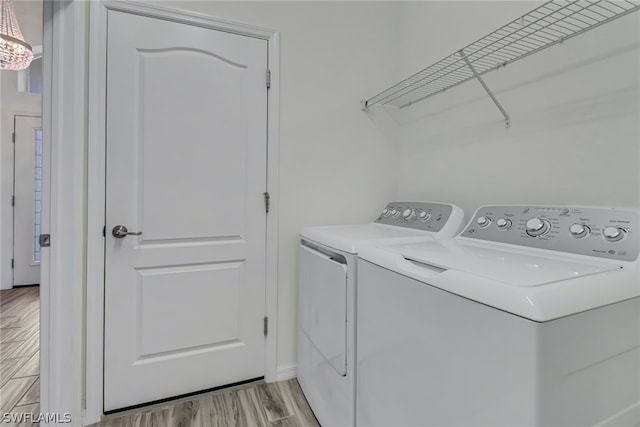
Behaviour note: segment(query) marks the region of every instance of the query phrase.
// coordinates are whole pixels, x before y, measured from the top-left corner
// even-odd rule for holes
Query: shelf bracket
[[[463,50],[460,50],[458,53],[465,62],[475,77],[479,82],[492,100],[505,118],[505,127],[508,128],[510,127],[510,118],[508,114],[487,85],[482,78],[477,72],[471,63],[468,59]]]

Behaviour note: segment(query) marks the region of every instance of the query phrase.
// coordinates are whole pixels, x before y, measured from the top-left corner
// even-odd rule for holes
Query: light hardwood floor
[[[109,415],[101,422],[91,427],[149,427],[153,426],[182,427],[320,427],[304,396],[297,381],[293,380],[267,384],[262,381],[228,389],[224,389],[209,393],[124,413]]]
[[[133,410],[109,415],[101,422],[91,427],[320,427],[305,398],[297,381],[293,380],[267,384],[261,381]],[[26,287],[0,291],[0,413],[39,413],[39,287]]]
[[[39,287],[16,288],[0,291],[0,413],[39,413]]]

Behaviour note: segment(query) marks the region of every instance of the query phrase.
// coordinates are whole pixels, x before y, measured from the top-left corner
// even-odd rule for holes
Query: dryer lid
[[[619,269],[622,267],[613,263],[576,260],[561,254],[548,254],[514,248],[494,248],[487,245],[480,245],[470,242],[458,240],[441,242],[430,242],[414,243],[394,246],[394,251],[398,251],[408,260],[449,270],[458,270],[509,285],[523,287],[533,287]]]
[[[435,233],[427,231],[399,227],[375,223],[364,224],[308,227],[301,230],[300,235],[304,238],[332,248],[352,254],[358,254],[361,244],[383,243],[390,244],[408,241],[425,240],[429,240]]]

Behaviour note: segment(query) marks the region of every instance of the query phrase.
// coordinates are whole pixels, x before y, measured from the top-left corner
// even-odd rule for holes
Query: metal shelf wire
[[[482,80],[481,76],[554,45],[611,21],[640,9],[640,3],[627,0],[614,1],[610,0],[552,0],[536,8],[517,19],[448,56],[397,84],[362,102],[363,109],[379,104],[404,108],[477,77],[505,117],[508,127],[509,117]]]

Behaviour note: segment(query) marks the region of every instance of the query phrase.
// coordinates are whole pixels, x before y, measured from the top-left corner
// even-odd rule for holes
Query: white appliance
[[[464,224],[463,211],[457,206],[437,203],[395,202],[388,205],[373,223],[355,225],[312,227],[301,230],[298,254],[299,279],[298,302],[299,311],[297,376],[302,389],[320,424],[326,427],[355,426],[355,366],[356,358],[355,345],[356,265],[358,249],[367,244],[418,241],[449,238],[455,235]]]
[[[489,206],[480,208],[460,235],[448,241],[401,244],[361,250],[358,271],[357,338],[357,426],[583,426],[640,426],[640,271],[638,262],[640,219],[637,211],[590,208],[521,206]]]

